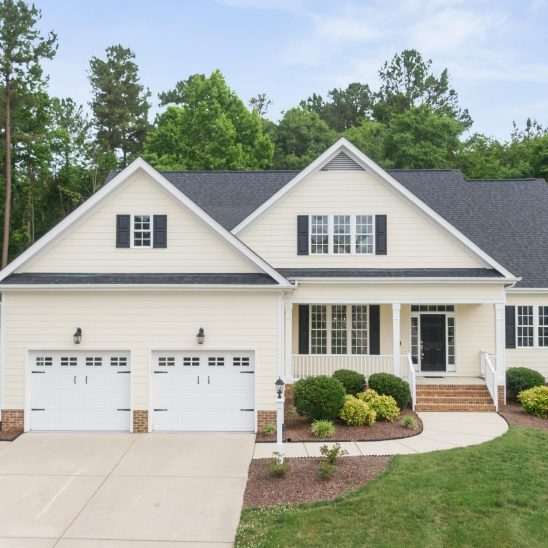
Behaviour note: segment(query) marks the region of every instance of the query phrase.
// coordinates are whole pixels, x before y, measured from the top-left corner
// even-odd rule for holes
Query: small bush
[[[525,410],[529,414],[548,419],[548,386],[537,386],[521,392],[520,392],[517,399]]]
[[[312,423],[311,427],[311,431],[313,435],[321,438],[328,438],[332,437],[335,432],[335,428],[332,421],[322,420],[317,420]]]
[[[392,396],[396,401],[397,406],[401,409],[403,409],[408,405],[411,400],[411,391],[408,383],[402,379],[394,375],[386,373],[375,373],[369,377],[368,383],[369,388],[373,389],[382,395]]]
[[[320,446],[320,452],[325,459],[325,461],[334,466],[337,462],[339,457],[347,455],[348,453],[346,450],[342,449],[339,443],[335,443],[330,449],[327,445]]]
[[[368,404],[353,396],[348,395],[345,399],[345,402],[339,414],[340,418],[349,426],[361,426],[365,425],[370,426],[376,421],[376,413]]]
[[[356,396],[355,395],[364,389],[366,382],[365,376],[357,372],[347,369],[341,369],[333,372],[333,378],[339,380],[343,385],[347,394]]]
[[[334,475],[335,471],[335,466],[325,459],[321,459],[318,464],[318,471],[321,479],[325,481],[331,480]]]
[[[358,399],[368,404],[376,413],[376,420],[386,420],[391,422],[399,416],[400,412],[395,399],[391,396],[378,394],[375,390],[370,389],[368,390],[357,394]]]
[[[517,395],[521,392],[535,387],[544,385],[544,379],[543,375],[536,371],[525,367],[519,367],[515,368],[509,368],[506,373],[507,395],[513,399],[516,399]]]
[[[345,389],[341,382],[334,378],[326,376],[317,376],[299,380],[294,386],[294,403],[298,413],[307,417],[313,420],[331,420],[336,419],[344,403],[345,394]]]
[[[270,435],[276,433],[276,431],[277,429],[275,424],[273,423],[267,423],[264,428],[262,432],[266,435]]]
[[[277,458],[272,458],[267,464],[267,470],[269,474],[274,477],[282,477],[286,475],[291,471],[292,467],[291,461],[288,459],[286,457],[282,463],[278,462]]]
[[[418,423],[416,419],[413,416],[409,415],[404,415],[400,421],[400,424],[404,427],[408,429],[415,430],[418,428]]]
[[[371,389],[368,389],[363,392],[359,393],[355,396],[366,403],[369,403],[379,396],[379,395],[375,390]]]

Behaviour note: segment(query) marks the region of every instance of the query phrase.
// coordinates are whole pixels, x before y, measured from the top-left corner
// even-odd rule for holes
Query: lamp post
[[[283,441],[283,434],[284,412],[284,381],[279,377],[275,383],[277,395],[276,407],[277,417],[277,452],[276,450],[277,459],[280,464],[284,462]]]

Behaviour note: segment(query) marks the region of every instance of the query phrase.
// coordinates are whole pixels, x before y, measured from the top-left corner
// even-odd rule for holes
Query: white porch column
[[[501,303],[497,303],[495,306],[495,342],[496,364],[496,378],[498,386],[505,386],[506,377],[505,354],[505,305]]]
[[[398,302],[398,304],[392,304],[392,339],[393,369],[394,375],[400,376],[400,314],[401,306]]]
[[[293,347],[292,338],[293,327],[292,324],[292,319],[293,303],[285,301],[284,304],[284,327],[285,331],[284,342],[285,346],[284,351],[284,382],[290,384],[293,382],[292,365],[292,345]]]

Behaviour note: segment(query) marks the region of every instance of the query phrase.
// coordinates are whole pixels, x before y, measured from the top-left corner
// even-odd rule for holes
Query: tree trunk
[[[9,250],[10,226],[11,204],[11,112],[10,89],[10,83],[9,78],[6,78],[5,87],[5,176],[5,201],[4,214],[3,237],[1,265],[2,269],[8,264]]]

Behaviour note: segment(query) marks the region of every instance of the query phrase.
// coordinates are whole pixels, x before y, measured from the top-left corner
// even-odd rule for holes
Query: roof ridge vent
[[[338,155],[321,168],[322,171],[332,171],[336,170],[345,171],[361,171],[365,169],[361,166],[347,154],[341,151]]]

